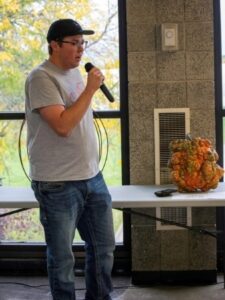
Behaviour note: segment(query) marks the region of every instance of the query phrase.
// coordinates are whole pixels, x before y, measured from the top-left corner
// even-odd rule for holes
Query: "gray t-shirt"
[[[99,171],[99,161],[96,137],[93,120],[93,113],[90,107],[78,125],[73,129],[71,134],[67,137],[61,137],[43,120],[38,111],[39,108],[57,104],[63,105],[67,107],[71,106],[76,100],[84,89],[84,84],[80,73],[77,68],[66,71],[60,69],[49,61],[47,60],[31,72],[26,80],[25,89],[26,102],[25,103],[27,126],[27,140],[28,154],[30,162],[30,175],[31,179],[39,181],[63,181],[87,179],[95,176]]]

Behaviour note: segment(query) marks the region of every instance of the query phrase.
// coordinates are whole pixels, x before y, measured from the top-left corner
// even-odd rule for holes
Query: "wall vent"
[[[156,210],[156,217],[159,218],[166,220],[172,221],[178,223],[182,225],[191,226],[192,224],[192,212],[191,207],[157,207]],[[171,225],[162,221],[156,221],[156,230],[176,230],[185,229],[184,227],[173,225]]]
[[[155,145],[155,184],[166,184],[171,183],[170,174],[168,166],[167,166],[170,155],[169,144],[172,140],[177,139],[185,139],[186,134],[190,133],[190,117],[189,108],[164,108],[162,109],[154,109],[154,115]]]
[[[172,140],[177,139],[184,139],[186,135],[190,133],[190,112],[189,108],[161,108],[157,109],[154,109],[154,115],[155,147],[155,184],[158,185],[171,184],[170,171],[168,167],[168,162],[170,155],[169,144]],[[175,208],[177,207],[160,208],[160,207],[156,209],[156,216],[163,219],[173,221],[181,224],[191,226],[191,207],[184,207]],[[156,229],[160,230],[177,229],[183,229],[183,228],[157,221],[156,224]]]

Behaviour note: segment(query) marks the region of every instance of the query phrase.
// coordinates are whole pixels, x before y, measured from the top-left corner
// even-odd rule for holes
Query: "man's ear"
[[[52,40],[50,43],[51,48],[55,51],[57,51],[57,50],[59,47],[59,43],[56,41]]]

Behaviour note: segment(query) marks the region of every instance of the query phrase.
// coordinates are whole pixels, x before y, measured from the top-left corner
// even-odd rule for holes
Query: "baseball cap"
[[[51,24],[47,34],[47,40],[49,44],[52,40],[60,40],[64,38],[65,36],[78,35],[90,35],[94,34],[94,31],[92,30],[84,30],[79,23],[72,19],[59,19]]]

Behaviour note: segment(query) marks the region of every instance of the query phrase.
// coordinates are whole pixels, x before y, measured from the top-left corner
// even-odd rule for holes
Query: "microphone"
[[[101,90],[106,97],[110,102],[114,102],[115,100],[114,98],[104,83],[100,86],[100,88]],[[91,63],[89,62],[85,64],[85,68],[86,72],[88,72],[95,66]]]

